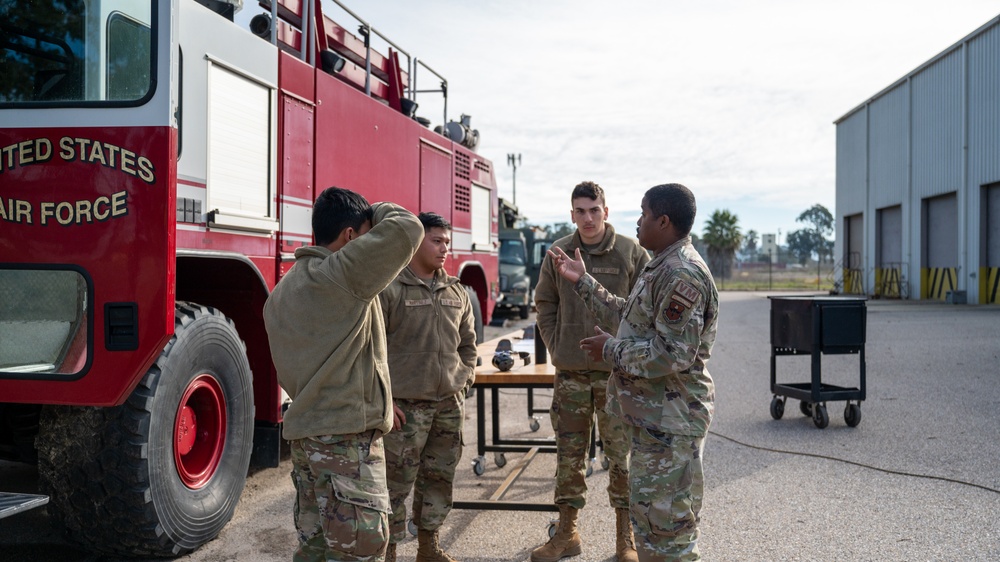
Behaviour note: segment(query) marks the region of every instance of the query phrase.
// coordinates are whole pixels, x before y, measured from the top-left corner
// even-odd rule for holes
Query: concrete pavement
[[[717,412],[706,447],[706,493],[700,545],[705,561],[813,561],[842,560],[891,561],[1000,560],[1000,415],[1000,307],[961,306],[903,301],[868,301],[867,394],[859,427],[849,429],[843,420],[843,402],[829,402],[830,427],[820,430],[799,413],[797,400],[789,400],[782,420],[773,420],[769,412],[769,302],[763,293],[722,293],[719,339],[709,366],[717,385]],[[252,474],[233,522],[215,540],[182,561],[288,561],[295,542],[291,520],[292,492],[286,460],[280,468]],[[531,549],[545,541],[550,513],[454,510],[441,532],[443,545],[460,561],[527,561]],[[72,549],[44,534],[45,513],[0,521],[0,560],[104,560]],[[589,480],[590,504],[582,512],[583,554],[572,561],[614,561],[614,515],[606,500],[607,473],[598,466]],[[517,461],[517,455],[507,455],[508,466],[497,469],[490,454],[485,475],[473,475],[475,401],[469,400],[465,451],[456,486],[456,499],[487,499]],[[539,455],[505,499],[551,502],[554,455]],[[552,428],[544,416],[538,433],[530,431],[523,390],[502,391],[502,428],[505,436],[550,437]],[[858,356],[823,356],[823,382],[857,386]],[[778,382],[806,382],[809,377],[809,357],[778,357]],[[413,560],[417,542],[412,538],[399,547],[399,561]],[[536,392],[538,405],[547,405],[551,390]],[[509,323],[509,331],[529,322]]]

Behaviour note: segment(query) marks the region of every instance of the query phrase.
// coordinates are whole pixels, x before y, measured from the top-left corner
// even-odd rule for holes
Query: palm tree
[[[759,235],[755,230],[751,229],[743,236],[743,250],[744,254],[743,259],[751,261],[757,261],[757,246],[759,239]]]
[[[703,239],[708,248],[709,266],[715,276],[721,280],[729,276],[732,264],[736,251],[742,242],[743,237],[738,224],[738,217],[727,210],[716,210],[709,218],[704,228]]]

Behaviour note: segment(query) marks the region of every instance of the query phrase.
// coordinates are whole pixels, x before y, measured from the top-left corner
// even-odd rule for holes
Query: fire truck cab
[[[496,183],[492,163],[475,152],[478,135],[467,118],[448,120],[446,100],[437,128],[418,113],[416,78],[419,69],[447,99],[447,80],[384,38],[371,25],[334,0],[358,31],[356,35],[327,17],[321,0],[264,0],[248,26],[234,20],[243,0],[37,0],[0,5],[0,459],[38,464],[40,487],[54,522],[72,540],[94,550],[129,556],[169,556],[191,551],[216,536],[234,513],[250,465],[277,466],[283,397],[271,361],[261,313],[269,292],[294,262],[294,249],[311,243],[311,208],[316,195],[330,185],[354,189],[371,201],[391,200],[414,211],[437,211],[453,224],[453,248],[445,269],[460,278],[472,295],[480,332],[498,296]],[[391,46],[383,55],[372,46],[377,38]]]

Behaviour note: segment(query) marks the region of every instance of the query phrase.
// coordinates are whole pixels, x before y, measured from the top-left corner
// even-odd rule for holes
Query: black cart
[[[802,414],[811,417],[817,428],[824,429],[829,423],[826,403],[832,401],[847,401],[844,412],[845,421],[849,427],[856,427],[861,421],[860,403],[865,399],[866,298],[833,296],[771,296],[771,344],[770,385],[774,395],[770,408],[771,416],[777,420],[783,416],[786,398],[799,399]],[[843,387],[823,383],[821,375],[821,358],[823,354],[859,354],[859,387]],[[776,383],[776,360],[777,356],[811,354],[811,381],[804,383]]]

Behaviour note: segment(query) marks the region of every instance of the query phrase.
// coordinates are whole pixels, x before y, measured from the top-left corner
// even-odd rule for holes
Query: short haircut
[[[424,228],[425,232],[429,232],[430,228],[442,228],[448,230],[452,230],[452,226],[445,218],[438,214],[431,212],[421,212],[418,217]]]
[[[584,181],[575,186],[571,196],[571,201],[578,198],[584,197],[600,201],[602,206],[606,206],[606,202],[604,190],[597,183],[590,181]]]
[[[315,243],[320,246],[326,246],[336,240],[345,229],[349,227],[359,230],[364,223],[372,220],[373,214],[371,206],[363,196],[351,190],[335,187],[329,187],[321,193],[314,204],[312,220],[312,225]]]
[[[675,183],[654,186],[645,193],[647,205],[654,218],[666,215],[675,226],[680,237],[689,235],[693,225],[697,210],[695,198],[692,192],[685,186]]]

